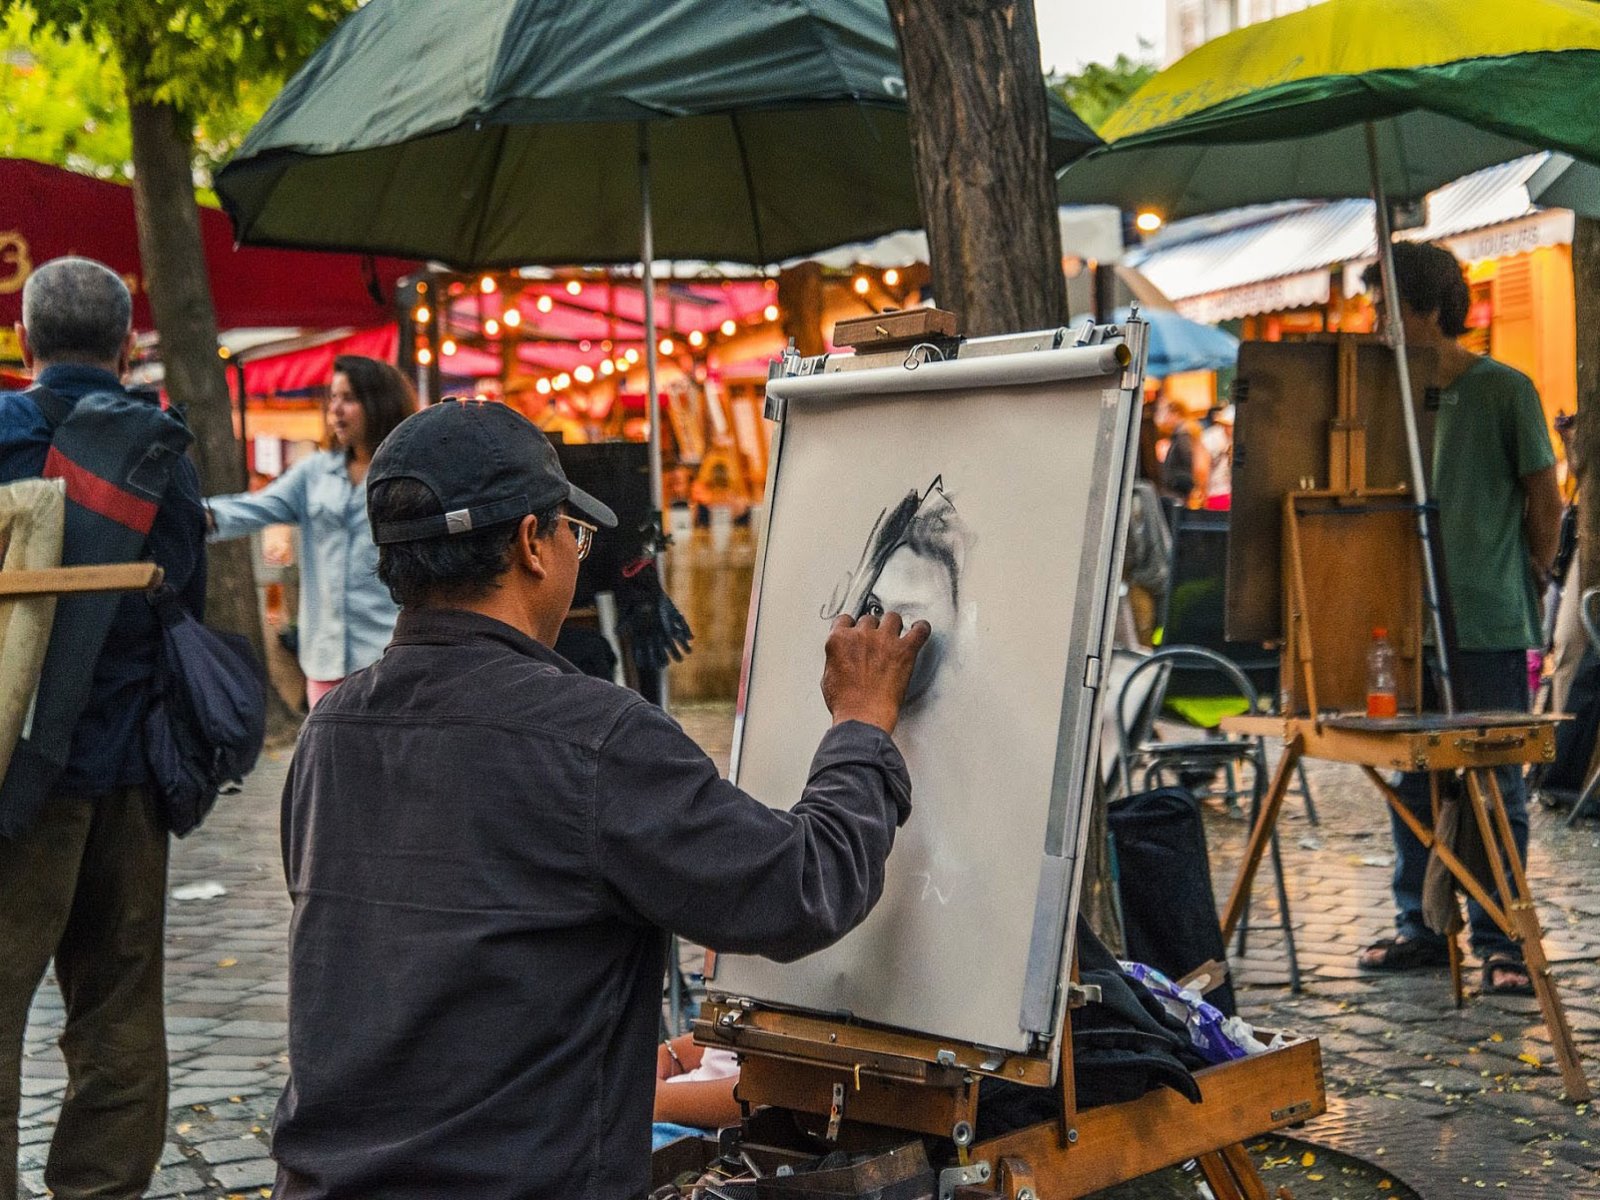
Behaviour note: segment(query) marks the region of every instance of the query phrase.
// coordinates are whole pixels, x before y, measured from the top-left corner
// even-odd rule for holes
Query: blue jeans
[[[1524,650],[1457,652],[1452,659],[1454,693],[1458,710],[1530,710],[1527,657]],[[1393,890],[1397,907],[1396,925],[1399,936],[1439,942],[1441,936],[1427,928],[1422,915],[1422,895],[1428,852],[1392,810],[1390,816],[1396,848]],[[1518,853],[1526,863],[1529,828],[1525,785],[1521,766],[1501,766],[1495,771]],[[1476,901],[1469,898],[1467,903],[1472,951],[1482,960],[1495,955],[1521,960],[1521,950],[1493,921]],[[1427,773],[1408,772],[1400,774],[1394,788],[1401,799],[1426,828],[1432,826],[1430,790]],[[1425,682],[1424,708],[1439,708],[1431,669]],[[1490,887],[1498,903],[1505,903]]]

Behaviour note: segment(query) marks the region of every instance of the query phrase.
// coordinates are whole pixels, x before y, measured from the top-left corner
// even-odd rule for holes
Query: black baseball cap
[[[517,519],[565,503],[604,528],[615,528],[618,518],[608,506],[567,480],[554,448],[545,434],[520,413],[499,402],[444,400],[407,417],[382,442],[375,453],[367,475],[370,500],[372,486],[391,479],[413,479],[429,489],[442,507],[440,515],[373,524],[374,542],[386,544],[458,534]]]

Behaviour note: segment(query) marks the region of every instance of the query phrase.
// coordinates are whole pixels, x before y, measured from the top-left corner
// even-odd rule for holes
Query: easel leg
[[[1269,1194],[1253,1163],[1241,1145],[1237,1143],[1201,1156],[1196,1160],[1216,1200],[1268,1200]]]
[[[1568,1098],[1579,1103],[1590,1099],[1591,1092],[1580,1063],[1574,1039],[1542,943],[1542,932],[1498,782],[1492,770],[1476,769],[1468,772],[1469,789],[1474,790],[1474,807],[1482,828],[1486,826],[1483,797],[1487,793],[1496,837],[1490,837],[1487,827],[1484,832],[1507,920],[1506,932],[1522,946],[1526,966],[1552,1043]],[[1509,867],[1514,892],[1508,891],[1501,856]]]
[[[1466,892],[1483,907],[1502,928],[1509,928],[1506,918],[1498,903],[1455,854],[1444,846],[1436,845],[1432,830],[1425,827],[1381,776],[1371,767],[1363,766],[1363,771],[1399,818],[1403,821],[1422,845],[1436,855],[1444,863]]]
[[[1464,1007],[1465,1000],[1462,956],[1458,932],[1450,932],[1446,937],[1453,1000],[1455,1008],[1459,1010]],[[1438,829],[1441,805],[1439,785],[1440,772],[1429,772],[1430,802],[1433,828]],[[1459,913],[1459,900],[1456,907]]]
[[[1222,931],[1224,943],[1230,940],[1242,914],[1263,854],[1267,847],[1286,796],[1295,766],[1303,752],[1303,740],[1296,735],[1287,741],[1275,770],[1270,788],[1251,833],[1243,860],[1222,920]]]

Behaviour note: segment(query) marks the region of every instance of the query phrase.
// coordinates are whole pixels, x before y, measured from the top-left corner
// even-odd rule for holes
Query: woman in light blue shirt
[[[341,356],[335,359],[325,415],[333,448],[303,458],[260,491],[211,498],[207,503],[212,540],[235,538],[272,524],[295,524],[301,528],[299,629],[299,661],[307,680],[307,700],[312,706],[347,675],[376,661],[392,635],[398,609],[376,574],[377,554],[366,516],[366,472],[378,443],[417,407],[416,394],[404,376],[392,365],[360,356]]]

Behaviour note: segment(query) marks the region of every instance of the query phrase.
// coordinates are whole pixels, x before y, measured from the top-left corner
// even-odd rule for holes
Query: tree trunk
[[[940,307],[955,312],[963,335],[978,336],[1053,327],[1068,321],[1054,178],[1048,163],[1048,122],[1034,7],[1032,0],[887,0],[905,70],[913,158],[930,246],[933,294]]]
[[[1581,586],[1585,589],[1600,584],[1600,221],[1579,216],[1575,220],[1572,255],[1575,290],[1575,314],[1577,357],[1577,404],[1574,443],[1580,499],[1579,515]]]
[[[194,432],[203,494],[211,495],[243,491],[247,482],[233,425],[232,408],[224,364],[218,353],[217,325],[204,254],[192,174],[193,122],[170,104],[137,100],[129,96],[136,218],[144,281],[159,337],[167,394]],[[248,540],[213,543],[208,549],[207,619],[217,627],[246,636],[264,662],[264,636]],[[268,689],[274,730],[293,720],[274,690]]]

